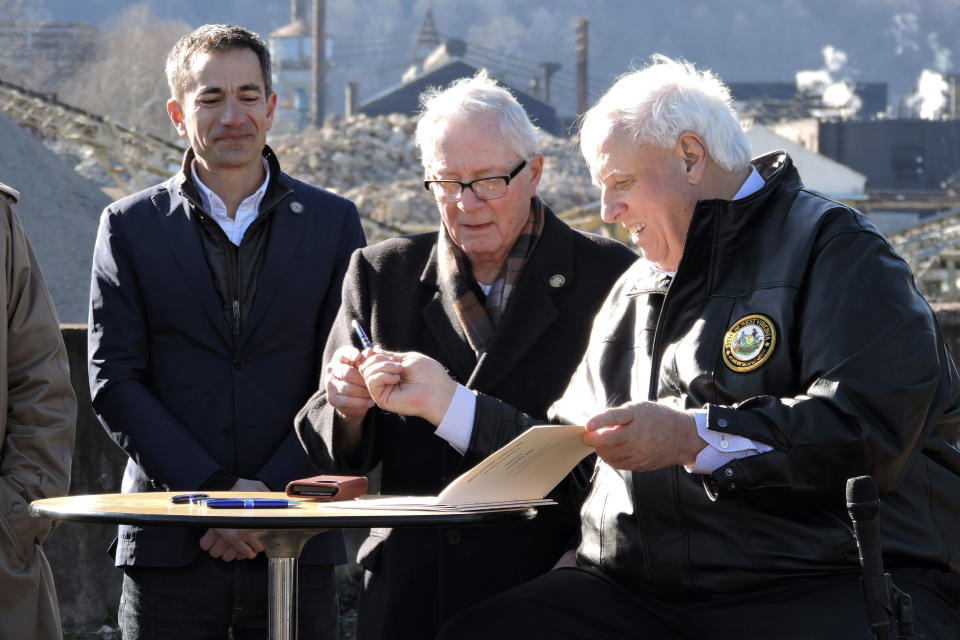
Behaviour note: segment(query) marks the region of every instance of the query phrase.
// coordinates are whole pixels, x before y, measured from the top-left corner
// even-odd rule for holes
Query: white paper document
[[[324,503],[325,507],[356,509],[397,509],[471,511],[529,507],[554,503],[545,497],[580,461],[595,450],[580,442],[584,427],[573,425],[539,425],[530,428],[450,483],[439,495],[434,497],[412,496],[360,499],[349,501]]]

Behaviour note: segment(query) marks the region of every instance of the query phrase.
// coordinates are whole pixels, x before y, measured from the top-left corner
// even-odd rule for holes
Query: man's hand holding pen
[[[403,415],[421,417],[435,425],[439,425],[456,391],[457,383],[452,380],[442,365],[428,356],[414,352],[401,353],[384,351],[378,347],[362,352],[363,358],[359,365],[359,370],[373,399],[382,409]]]
[[[374,404],[363,378],[358,367],[365,353],[372,353],[372,349],[366,349],[362,352],[351,345],[344,345],[335,351],[331,362],[327,364],[325,375],[325,386],[328,402],[335,410],[340,418],[349,423],[359,422]]]
[[[698,436],[693,413],[653,402],[634,402],[605,410],[588,420],[582,439],[583,443],[596,449],[600,457],[615,468],[627,470],[652,470],[675,464],[693,464],[706,443]],[[440,425],[458,386],[442,365],[426,355],[414,352],[388,352],[376,346],[359,354],[357,368],[374,402],[383,409],[395,413],[423,418],[435,425]]]

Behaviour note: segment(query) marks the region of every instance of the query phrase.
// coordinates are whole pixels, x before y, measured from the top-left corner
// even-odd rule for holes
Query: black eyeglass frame
[[[435,183],[456,184],[460,186],[460,191],[457,195],[456,199],[448,202],[455,202],[460,200],[464,188],[470,188],[478,199],[485,200],[489,200],[498,199],[505,196],[506,192],[502,195],[492,198],[484,198],[472,187],[476,183],[491,180],[500,179],[504,180],[508,189],[511,180],[514,178],[525,168],[527,161],[522,159],[520,164],[507,175],[491,176],[476,179],[469,182],[462,182],[454,180],[443,179],[431,180],[424,180],[424,186],[426,190],[431,191],[431,185]],[[442,199],[437,202],[445,202]]]

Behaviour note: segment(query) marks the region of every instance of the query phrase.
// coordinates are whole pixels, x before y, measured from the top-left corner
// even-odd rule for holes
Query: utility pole
[[[307,16],[307,4],[308,0],[290,0],[290,6],[291,22],[294,22],[301,19],[306,24]]]
[[[308,122],[318,128],[322,127],[325,117],[325,93],[327,62],[326,57],[325,18],[326,0],[313,0],[312,9],[311,34],[313,53],[311,60],[311,104]]]
[[[587,72],[588,64],[588,28],[589,22],[587,18],[580,17],[576,19],[575,34],[576,74],[576,86],[577,116],[581,115],[586,112],[588,105],[588,76]]]

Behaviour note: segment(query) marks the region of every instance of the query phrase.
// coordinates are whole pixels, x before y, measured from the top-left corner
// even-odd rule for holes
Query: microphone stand
[[[846,493],[847,508],[855,531],[863,575],[861,579],[867,610],[867,617],[872,637],[876,640],[925,640],[922,635],[914,632],[915,614],[910,596],[895,586],[889,573],[883,570],[881,546],[879,540],[879,494],[873,478],[869,476],[861,476],[847,480]],[[889,637],[895,621],[896,635]]]

